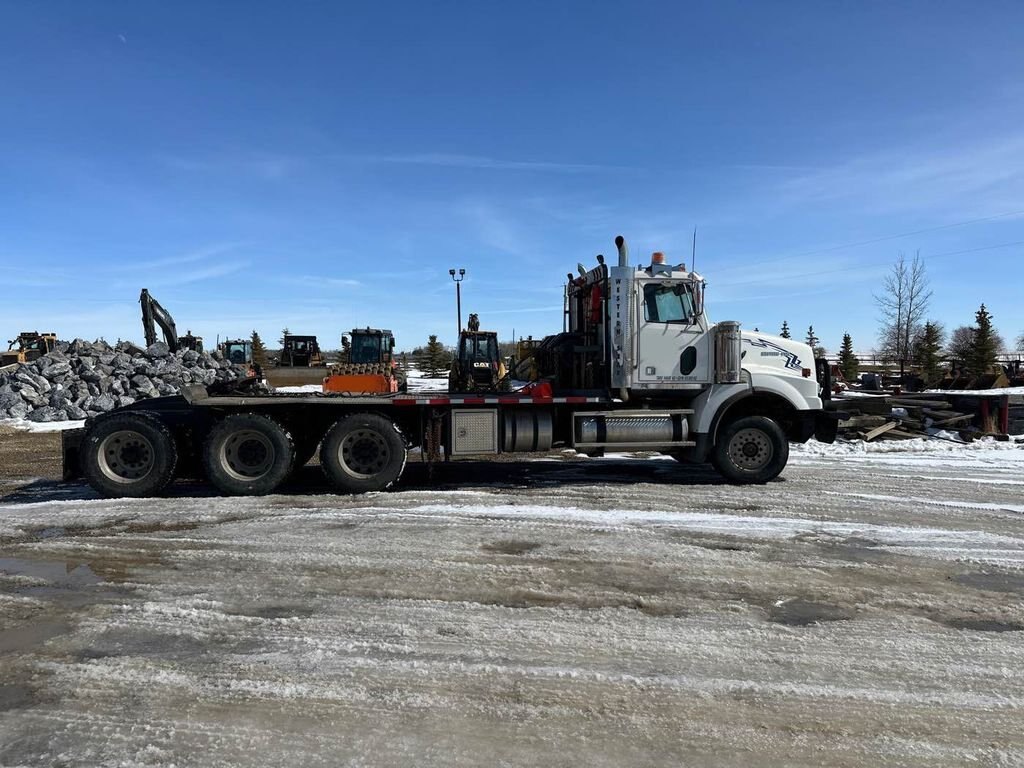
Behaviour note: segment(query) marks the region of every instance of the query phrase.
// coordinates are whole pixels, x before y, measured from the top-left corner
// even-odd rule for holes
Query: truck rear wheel
[[[776,422],[764,416],[746,416],[729,423],[721,429],[712,453],[712,462],[716,469],[731,482],[743,484],[768,482],[780,474],[788,462],[789,444],[785,434]]]
[[[85,436],[82,447],[82,466],[85,477],[91,486],[106,497],[146,497],[160,494],[172,480],[177,461],[177,450],[171,431],[155,417],[139,412],[122,412],[103,418],[91,426]]]
[[[328,432],[322,444],[320,456],[321,464],[326,475],[332,483],[343,491],[356,493],[383,490],[393,484],[400,476],[405,466],[407,453],[404,439],[395,424],[386,418],[376,414],[353,414],[338,421]]]
[[[246,413],[228,416],[213,427],[204,445],[203,460],[207,476],[218,489],[227,495],[263,495],[271,492],[290,475],[295,454],[291,435],[277,422],[261,414]]]

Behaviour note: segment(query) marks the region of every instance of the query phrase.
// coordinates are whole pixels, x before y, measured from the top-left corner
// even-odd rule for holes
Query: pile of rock
[[[0,373],[0,418],[21,418],[41,422],[84,419],[143,399],[177,393],[183,384],[196,383],[207,385],[244,378],[248,371],[229,362],[218,352],[211,354],[187,350],[171,353],[166,343],[158,342],[144,349],[124,341],[112,347],[104,341],[90,342],[77,339],[72,342],[60,342],[54,351],[34,361]]]

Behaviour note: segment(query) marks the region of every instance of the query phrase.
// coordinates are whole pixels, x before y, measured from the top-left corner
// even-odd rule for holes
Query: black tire
[[[102,495],[109,497],[146,497],[159,495],[173,479],[178,457],[176,445],[171,431],[154,416],[141,412],[120,412],[97,420],[87,431],[82,444],[81,457],[83,473],[89,484]]]
[[[203,446],[203,462],[207,477],[220,491],[228,495],[266,495],[275,489],[290,475],[295,457],[295,450],[290,434],[276,421],[260,414],[245,413],[227,416],[212,428]]]
[[[731,482],[741,484],[766,483],[779,475],[787,464],[789,452],[789,441],[779,425],[771,419],[763,416],[745,416],[727,424],[720,429],[712,454],[712,465]]]
[[[395,424],[385,417],[375,414],[353,414],[338,421],[328,432],[321,446],[320,459],[323,470],[330,482],[343,491],[357,493],[383,490],[392,485],[400,476],[405,466],[407,454],[405,441]]]

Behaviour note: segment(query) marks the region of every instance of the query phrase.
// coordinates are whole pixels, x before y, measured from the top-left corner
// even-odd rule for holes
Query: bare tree
[[[1017,337],[1016,342],[1016,351],[1024,351],[1024,333],[1022,333]]]
[[[890,273],[884,279],[882,293],[873,297],[881,312],[879,342],[885,355],[899,362],[901,375],[905,374],[906,365],[911,359],[914,338],[920,333],[932,293],[925,271],[925,267],[918,250],[912,262],[908,263],[904,254],[900,253]]]

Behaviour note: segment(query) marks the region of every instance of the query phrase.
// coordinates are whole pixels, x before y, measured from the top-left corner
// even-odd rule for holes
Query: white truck
[[[83,429],[63,433],[65,478],[83,477],[106,496],[158,495],[175,477],[204,477],[225,494],[269,494],[318,451],[322,468],[334,486],[349,493],[387,489],[400,478],[410,451],[418,450],[426,461],[469,455],[545,451],[566,446],[591,455],[607,450],[658,451],[684,462],[711,462],[723,476],[734,483],[764,483],[778,476],[788,462],[789,442],[834,441],[837,416],[825,407],[831,391],[828,364],[803,343],[742,329],[737,322],[710,323],[704,308],[705,281],[699,274],[668,264],[656,253],[648,265],[630,266],[624,240],[619,236],[617,266],[608,266],[600,255],[594,269],[567,276],[563,330],[539,343],[531,364],[537,379],[516,392],[480,395],[471,393],[358,395],[312,393],[278,394],[246,390],[210,391],[200,386],[187,386],[179,395],[140,401],[90,420]]]

